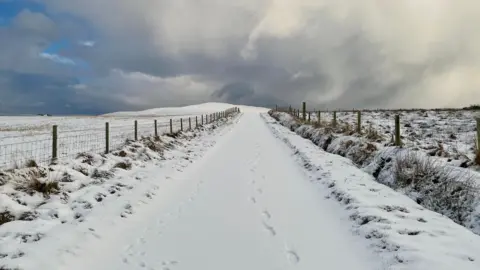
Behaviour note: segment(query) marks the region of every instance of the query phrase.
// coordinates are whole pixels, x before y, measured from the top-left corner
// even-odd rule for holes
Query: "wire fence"
[[[306,110],[304,115],[303,105],[300,109],[290,107],[284,108],[276,108],[277,111],[281,111],[291,114],[300,121],[312,124],[320,128],[328,128],[331,132],[354,136],[367,136],[370,140],[387,145],[393,145],[424,150],[431,156],[438,156],[455,159],[462,159],[462,155],[466,159],[473,160],[480,151],[480,120],[476,111],[464,109],[426,110],[421,109],[415,110],[338,110],[334,111],[318,110]]]
[[[54,125],[51,132],[36,133],[23,136],[2,136],[0,143],[0,169],[13,169],[41,165],[46,166],[56,161],[74,158],[80,153],[107,153],[110,151],[118,149],[124,146],[128,140],[138,140],[144,137],[150,137],[190,130],[195,129],[205,124],[211,123],[239,111],[239,108],[232,108],[225,111],[204,115],[172,119],[167,119],[163,118],[159,121],[155,119],[149,120],[132,120],[131,125],[112,125],[111,127],[109,122],[104,123],[104,126],[98,126],[86,129],[62,130],[62,127]]]

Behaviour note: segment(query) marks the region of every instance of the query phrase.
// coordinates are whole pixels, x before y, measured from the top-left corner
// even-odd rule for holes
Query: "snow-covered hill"
[[[127,116],[154,116],[159,115],[163,116],[186,115],[191,115],[212,113],[225,110],[234,107],[239,107],[243,111],[268,111],[268,109],[259,107],[244,106],[240,106],[226,103],[209,102],[195,105],[191,105],[182,107],[170,107],[158,108],[150,109],[142,111],[136,111],[116,112],[103,115],[104,116],[121,116],[119,117]]]

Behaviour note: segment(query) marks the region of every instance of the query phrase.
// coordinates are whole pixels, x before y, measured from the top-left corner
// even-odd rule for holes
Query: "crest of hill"
[[[210,103],[205,103],[180,107],[172,107],[158,108],[150,109],[142,111],[134,111],[116,112],[103,115],[106,116],[154,116],[159,115],[163,116],[176,115],[184,115],[193,114],[191,115],[201,114],[212,113],[226,110],[233,107],[239,107],[243,111],[251,111],[266,112],[270,109],[267,108],[255,107],[241,105],[237,105],[225,103],[208,102]]]

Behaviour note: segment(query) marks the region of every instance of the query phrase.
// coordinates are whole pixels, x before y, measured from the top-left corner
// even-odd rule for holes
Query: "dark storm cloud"
[[[220,89],[216,91],[211,95],[214,100],[219,100],[228,103],[243,105],[247,105],[272,108],[276,106],[274,105],[283,106],[287,104],[273,96],[266,94],[256,93],[252,85],[245,82],[238,82],[236,83],[231,83],[224,86]]]
[[[74,109],[69,106],[74,100],[75,93],[66,86],[74,84],[77,82],[75,78],[68,78],[63,76],[59,77],[54,77],[47,75],[19,73],[8,71],[0,71],[0,99],[0,113],[36,114],[39,113],[62,114],[69,113],[80,113]]]
[[[194,103],[215,100],[250,105],[297,104],[305,100],[315,107],[338,108],[445,106],[457,106],[480,101],[478,90],[480,86],[480,41],[473,26],[480,23],[478,12],[480,4],[471,1],[424,3],[413,8],[404,2],[381,2],[366,0],[355,2],[327,0],[279,0],[267,1],[249,0],[231,1],[97,0],[72,1],[58,0],[35,0],[45,5],[47,14],[23,12],[9,27],[0,27],[0,38],[7,41],[0,44],[0,69],[29,74],[41,74],[53,79],[58,87],[63,83],[66,90],[62,102],[71,102],[77,107],[93,111],[133,109]],[[37,56],[45,47],[60,38],[67,38],[71,45],[61,50],[62,56],[86,63],[84,69],[62,65]],[[81,41],[92,41],[92,46],[82,46]],[[79,81],[72,92],[72,77]],[[42,90],[47,80],[40,82]],[[457,10],[455,14],[448,13],[453,9]]]

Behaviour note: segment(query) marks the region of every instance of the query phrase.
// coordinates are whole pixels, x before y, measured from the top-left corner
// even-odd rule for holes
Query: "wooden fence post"
[[[201,124],[203,127],[204,123],[204,117],[202,113],[201,118]]]
[[[158,130],[157,121],[155,118],[154,123],[154,134],[155,138],[158,138]]]
[[[357,133],[361,134],[361,111],[359,111],[361,110],[357,111]]]
[[[136,119],[134,122],[134,140],[137,141],[138,139],[138,122]]]
[[[191,124],[191,117],[189,117],[189,130],[191,130],[192,129]]]
[[[395,145],[397,146],[401,146],[400,129],[400,115],[396,115],[395,118]]]
[[[333,120],[332,124],[333,122],[333,127],[336,127],[337,125],[337,120],[336,111],[333,111]]]
[[[181,126],[180,124],[180,130],[183,131],[183,118],[180,118],[180,122]]]
[[[57,125],[53,125],[52,132],[52,163],[54,163],[57,161],[58,155],[58,127]]]
[[[311,118],[311,112],[308,112],[308,121],[310,124]]]
[[[109,124],[107,121],[105,124],[105,144],[106,142],[105,150],[105,154],[108,154],[109,152]]]
[[[479,115],[476,119],[476,124],[477,136],[477,140],[476,147],[477,147],[476,151],[480,151],[480,117]]]
[[[173,122],[171,118],[170,120],[170,133],[172,136],[173,132],[173,123],[171,122]]]
[[[317,113],[317,119],[318,125],[321,125],[321,113],[319,110]]]
[[[196,122],[195,127],[197,130],[198,126],[198,116],[196,116],[195,121]]]
[[[302,117],[305,122],[306,120],[306,102],[303,102],[302,105]]]

